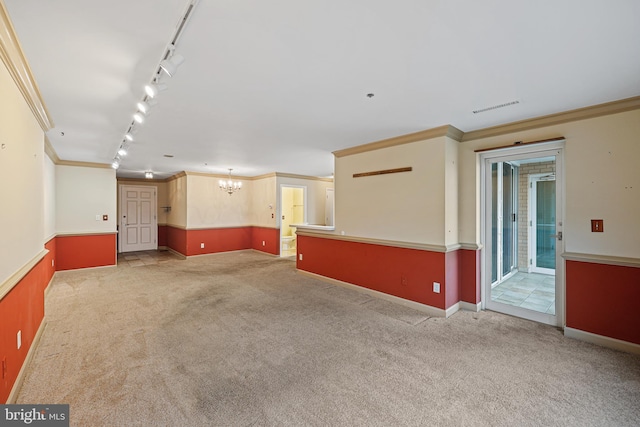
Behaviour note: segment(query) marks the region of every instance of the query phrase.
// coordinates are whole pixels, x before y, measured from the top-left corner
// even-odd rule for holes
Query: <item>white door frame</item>
[[[490,300],[491,290],[491,259],[492,247],[491,234],[486,232],[491,229],[491,180],[490,169],[491,163],[554,156],[556,160],[556,232],[561,234],[565,222],[564,181],[564,140],[551,142],[504,148],[479,153],[480,169],[480,237],[482,246],[481,253],[481,309],[493,309],[507,314],[561,327],[565,327],[565,275],[562,255],[564,251],[564,239],[557,240],[556,251],[556,259],[555,316],[504,304],[496,303]]]
[[[282,202],[282,188],[299,188],[303,190],[303,223],[307,223],[308,201],[307,203],[308,195],[308,191],[307,186],[303,185],[287,184],[280,184],[277,201],[278,201],[276,208],[277,222],[277,226],[280,231],[279,247],[281,251],[282,245],[283,233],[284,231],[282,225],[282,213],[283,209]]]
[[[123,215],[123,207],[125,196],[124,192],[127,188],[146,189],[152,189],[154,194],[153,198],[154,210],[152,214],[153,218],[153,222],[152,227],[154,231],[154,239],[155,247],[148,250],[157,250],[158,247],[157,238],[158,227],[157,222],[157,186],[135,185],[120,184],[119,187],[118,220],[119,227],[118,228],[118,252],[122,254],[123,244],[124,228],[126,225],[126,221]]]

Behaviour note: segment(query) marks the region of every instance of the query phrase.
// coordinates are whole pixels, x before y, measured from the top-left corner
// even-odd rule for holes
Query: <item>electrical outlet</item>
[[[95,219],[96,221],[100,221],[100,215],[95,215]]]
[[[51,266],[54,267],[55,261],[53,258],[51,261]]]
[[[265,241],[262,241],[262,246],[265,246]]]
[[[17,333],[17,347],[18,351],[20,349],[22,344],[21,335],[21,331],[20,329]]]
[[[433,292],[436,293],[440,293],[440,283],[436,282],[433,282]]]
[[[104,214],[106,215],[102,215],[102,220],[104,221],[108,221],[108,215]]]
[[[401,285],[406,286],[408,284],[407,279],[405,275],[401,275]]]
[[[205,247],[205,244],[203,243],[201,243],[200,247],[203,248]]]
[[[300,253],[299,256],[299,260],[302,261],[303,259],[303,254]]]

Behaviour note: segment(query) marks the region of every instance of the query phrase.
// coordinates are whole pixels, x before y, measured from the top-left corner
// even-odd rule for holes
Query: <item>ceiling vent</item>
[[[516,101],[513,101],[484,108],[483,109],[473,110],[473,113],[476,114],[484,112],[501,108],[517,104],[519,104],[519,101],[515,100]]]

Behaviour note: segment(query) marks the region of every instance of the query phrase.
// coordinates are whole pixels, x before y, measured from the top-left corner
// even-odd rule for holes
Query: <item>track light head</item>
[[[133,118],[135,121],[136,122],[140,124],[144,122],[144,115],[139,112],[138,112],[134,114]]]
[[[144,101],[141,101],[137,103],[137,107],[139,111],[145,114],[145,115],[148,114],[151,107],[152,106],[148,103]]]
[[[151,98],[157,97],[158,93],[167,89],[167,85],[166,84],[158,83],[152,83],[145,86],[145,94]]]
[[[125,140],[129,142],[132,142],[134,139],[132,134],[130,133],[126,133],[124,136]]]
[[[119,164],[118,160],[114,160],[111,165],[112,168],[117,170],[119,168]]]
[[[173,76],[182,62],[184,62],[184,57],[179,54],[175,54],[169,58],[164,60],[160,62],[160,67],[169,77]]]

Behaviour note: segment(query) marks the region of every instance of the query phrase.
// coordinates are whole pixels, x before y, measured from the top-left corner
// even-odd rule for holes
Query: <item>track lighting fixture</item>
[[[133,116],[133,120],[125,134],[111,165],[115,169],[119,169],[121,158],[127,155],[127,146],[134,141],[134,135],[138,130],[138,125],[143,123],[150,110],[157,102],[154,98],[162,91],[167,90],[167,85],[159,82],[164,72],[171,78],[185,59],[182,55],[175,54],[176,44],[195,7],[199,0],[189,0],[188,7],[180,20],[176,30],[169,44],[164,52],[158,68],[157,67],[150,83],[144,86],[144,95],[141,101],[137,103],[137,110]],[[145,177],[149,179],[153,178],[153,171],[145,171]]]
[[[144,116],[140,112],[136,112],[133,117],[135,121],[136,122],[140,124],[144,122]]]
[[[176,72],[181,63],[184,62],[184,57],[179,54],[175,54],[170,57],[160,62],[160,68],[171,78]]]
[[[165,84],[159,83],[155,82],[157,83],[152,83],[145,86],[145,94],[151,98],[155,98],[158,94],[158,93],[167,89],[167,85]]]
[[[151,107],[150,104],[145,101],[141,101],[137,103],[137,107],[139,111],[145,114],[145,115],[148,114]]]

